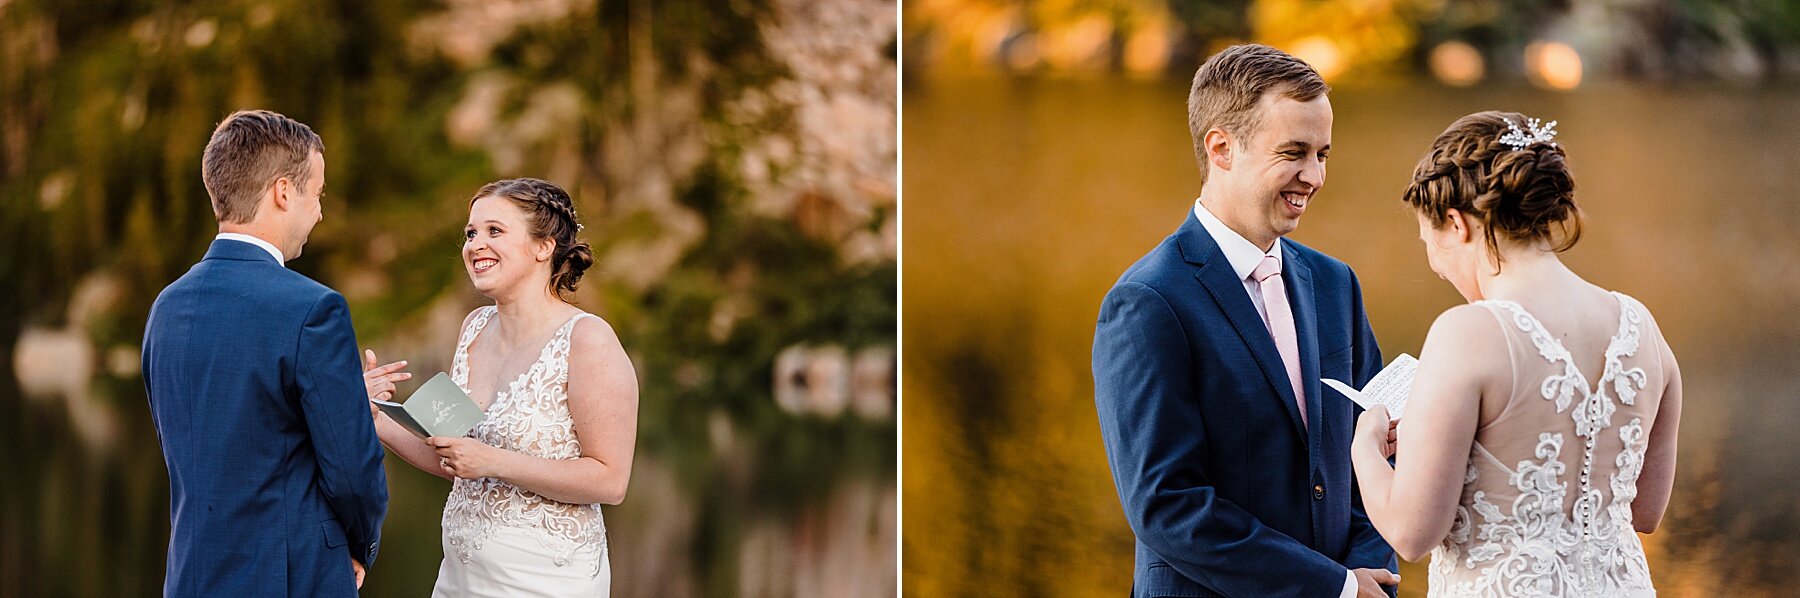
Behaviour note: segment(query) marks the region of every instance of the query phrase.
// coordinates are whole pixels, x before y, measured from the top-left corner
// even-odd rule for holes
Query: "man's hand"
[[[366,572],[365,566],[353,557],[352,556],[351,560],[355,575],[355,582],[358,589],[362,588]],[[1359,582],[1361,582],[1361,578],[1359,576]]]
[[[1385,569],[1352,569],[1351,571],[1358,583],[1358,598],[1384,598],[1388,596],[1381,586],[1386,585],[1396,585],[1401,581],[1399,576]]]

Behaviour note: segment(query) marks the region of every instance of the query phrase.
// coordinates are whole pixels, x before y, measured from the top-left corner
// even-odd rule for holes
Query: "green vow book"
[[[422,438],[433,436],[446,437],[462,437],[485,417],[485,413],[444,373],[440,372],[415,391],[404,404],[378,400],[372,400],[380,410],[409,431]]]

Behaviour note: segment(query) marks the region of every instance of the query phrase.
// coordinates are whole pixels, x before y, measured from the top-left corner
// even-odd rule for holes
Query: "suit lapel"
[[[1310,268],[1299,256],[1293,243],[1283,239],[1283,277],[1295,322],[1298,353],[1301,364],[1302,387],[1306,397],[1307,421],[1312,423],[1308,428],[1309,446],[1320,446],[1322,408],[1320,402],[1320,380],[1317,334],[1316,304]]]
[[[1184,260],[1195,266],[1194,275],[1204,287],[1243,341],[1261,370],[1272,392],[1271,399],[1278,401],[1298,435],[1306,436],[1290,383],[1276,347],[1266,325],[1258,314],[1248,295],[1243,281],[1238,278],[1215,241],[1190,210],[1188,219],[1177,233]],[[1303,336],[1305,329],[1298,329]]]

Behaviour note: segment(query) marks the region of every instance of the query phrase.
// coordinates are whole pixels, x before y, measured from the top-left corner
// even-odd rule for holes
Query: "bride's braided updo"
[[[593,253],[588,243],[577,239],[576,235],[583,227],[579,224],[572,199],[563,189],[549,182],[534,178],[517,178],[492,182],[482,187],[469,201],[471,208],[477,200],[486,197],[501,197],[512,201],[527,213],[532,237],[538,239],[552,239],[555,243],[551,264],[551,287],[560,293],[575,291],[583,274],[594,262]]]
[[[1564,150],[1556,143],[1537,139],[1520,147],[1501,141],[1509,131],[1508,122],[1521,127],[1526,125],[1527,117],[1513,112],[1486,111],[1467,115],[1454,122],[1435,141],[1415,169],[1402,200],[1429,218],[1434,226],[1442,226],[1452,208],[1485,225],[1485,240],[1497,266],[1499,259],[1496,235],[1505,235],[1508,239],[1526,242],[1547,241],[1555,252],[1569,249],[1580,239],[1582,214],[1574,199],[1574,182],[1566,164]]]

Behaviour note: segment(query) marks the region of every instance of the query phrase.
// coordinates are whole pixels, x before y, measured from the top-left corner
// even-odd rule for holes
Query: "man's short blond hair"
[[[1329,93],[1330,88],[1307,62],[1272,47],[1258,44],[1244,44],[1229,47],[1212,56],[1197,69],[1188,100],[1188,122],[1196,158],[1203,178],[1208,171],[1204,139],[1207,132],[1217,128],[1243,141],[1253,134],[1259,123],[1258,103],[1264,94],[1274,93],[1305,103]]]
[[[304,188],[308,181],[310,155],[324,150],[321,138],[306,125],[277,113],[264,110],[250,110],[233,113],[217,126],[205,148],[202,163],[204,185],[210,197],[217,220],[222,223],[248,223],[255,217],[263,192],[279,178],[286,177],[296,185]]]

